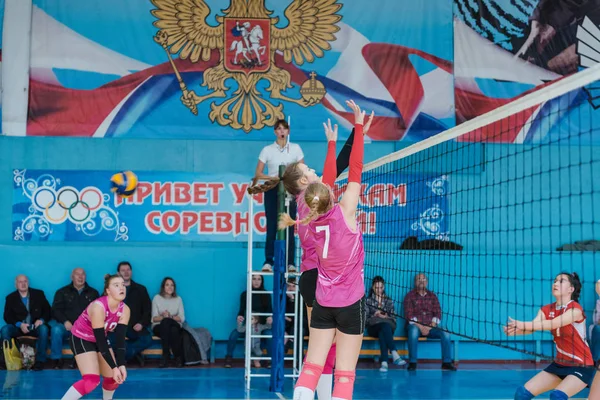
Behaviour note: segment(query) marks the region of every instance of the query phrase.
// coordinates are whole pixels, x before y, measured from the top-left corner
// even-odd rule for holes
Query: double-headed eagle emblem
[[[265,7],[265,0],[231,0],[230,6],[215,17],[219,25],[213,26],[206,21],[212,11],[203,0],[150,0],[157,7],[150,12],[158,19],[152,24],[159,29],[154,39],[166,52],[182,91],[181,102],[197,116],[197,105],[210,99],[231,97],[219,104],[211,102],[210,121],[247,132],[267,126],[273,126],[275,121],[284,117],[282,102],[275,106],[270,100],[279,100],[291,102],[306,107],[319,103],[325,94],[324,85],[316,79],[316,75],[313,71],[299,90],[301,98],[292,98],[282,93],[291,88],[291,74],[285,69],[278,67],[275,62],[276,53],[280,54],[285,63],[303,64],[324,56],[339,29],[337,24],[342,18],[338,13],[343,6],[336,0],[293,0],[284,13],[289,23],[284,27],[278,27],[279,17],[271,17],[272,12]],[[210,92],[202,96],[187,88],[171,56],[178,54],[180,59],[188,59],[193,63],[210,60],[214,51],[221,53],[218,65],[205,69],[203,85]],[[256,87],[262,79],[270,84],[263,89],[271,95],[269,101]],[[237,82],[237,89],[228,95],[230,78]]]

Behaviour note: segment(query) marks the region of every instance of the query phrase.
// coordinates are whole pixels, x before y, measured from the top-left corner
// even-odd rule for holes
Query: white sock
[[[82,396],[82,394],[77,391],[72,385],[62,398],[62,400],[77,400],[81,398]]]
[[[113,399],[113,395],[115,391],[116,390],[112,390],[110,391],[103,388],[102,387],[103,396],[103,400],[111,400]]]
[[[388,363],[387,361],[383,361],[382,363],[381,361],[381,367],[389,368],[388,367]]]
[[[296,386],[294,390],[293,395],[293,400],[314,400],[314,391],[310,390],[309,388]]]
[[[320,400],[331,400],[333,383],[333,374],[321,374],[321,375],[316,388],[317,398]]]
[[[400,357],[397,351],[395,350],[393,350],[392,353],[393,361],[396,361],[399,357],[400,359]]]

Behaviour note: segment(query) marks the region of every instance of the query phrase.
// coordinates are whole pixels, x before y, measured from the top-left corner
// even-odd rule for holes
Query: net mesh
[[[556,357],[556,349],[549,332],[523,336],[506,336],[503,329],[510,317],[524,322],[535,318],[541,306],[555,302],[552,286],[558,272],[565,271],[578,273],[583,287],[579,301],[591,325],[596,303],[595,283],[600,277],[598,243],[582,241],[600,240],[600,111],[595,109],[588,85],[600,77],[597,69],[578,73],[511,104],[365,166],[358,218],[364,235],[365,251],[365,281],[368,295],[374,276],[384,277],[386,294],[392,299],[399,326],[396,335],[407,336],[409,318],[429,324],[435,315],[428,313],[434,306],[409,293],[415,288],[415,277],[422,272],[428,278],[427,290],[437,296],[441,308],[440,327],[457,340],[481,342],[544,358]],[[584,335],[588,327],[576,325],[569,335]],[[492,347],[473,358],[494,358]],[[340,195],[345,187],[343,178],[335,185]],[[529,358],[511,351],[507,358]],[[575,348],[564,348],[567,353],[574,354]]]

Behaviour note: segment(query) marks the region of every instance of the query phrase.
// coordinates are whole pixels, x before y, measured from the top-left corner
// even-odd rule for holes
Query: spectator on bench
[[[43,364],[47,358],[47,350],[49,330],[46,322],[50,320],[51,316],[51,309],[43,291],[29,287],[29,281],[26,275],[18,275],[15,280],[17,290],[6,296],[4,312],[4,319],[7,324],[1,328],[0,335],[2,340],[11,340],[12,338],[24,336],[32,336],[37,337],[36,350],[36,359],[33,369],[38,371],[43,369]]]
[[[394,365],[405,365],[406,363],[399,355],[395,346],[394,339],[394,333],[396,329],[396,321],[393,301],[385,292],[385,284],[384,280],[380,275],[373,278],[372,285],[365,303],[366,328],[368,336],[374,337],[379,339],[381,354],[380,359],[381,365],[380,372],[388,372],[388,350],[392,352],[392,357]]]
[[[124,279],[127,293],[124,303],[130,308],[130,316],[128,328],[126,335],[127,339],[126,350],[126,360],[129,361],[136,359],[140,366],[144,367],[144,360],[141,353],[146,349],[152,345],[152,336],[150,332],[152,304],[146,287],[133,281],[131,264],[127,261],[123,261],[118,264],[117,270],[118,274]]]
[[[152,330],[155,335],[161,338],[162,350],[162,358],[159,364],[160,369],[166,367],[170,358],[170,350],[172,350],[175,361],[176,367],[180,369],[183,365],[182,354],[182,338],[181,333],[182,325],[185,320],[185,315],[182,300],[177,294],[175,281],[169,277],[165,277],[162,281],[159,294],[155,295],[152,301]]]
[[[409,362],[408,371],[414,371],[417,367],[417,350],[418,340],[420,336],[441,340],[442,354],[442,369],[454,371],[457,370],[453,363],[452,347],[449,333],[438,328],[441,322],[442,315],[439,301],[436,295],[432,292],[427,290],[428,281],[425,274],[421,273],[416,275],[414,282],[415,288],[408,293],[404,299],[405,318],[408,322],[408,338]]]
[[[261,335],[263,332],[272,328],[271,324],[261,324],[259,321],[259,317],[254,317],[254,315],[251,319],[251,335]],[[251,350],[252,354],[256,357],[263,357],[263,351],[261,345],[261,338],[251,338]],[[237,331],[241,334],[244,334],[246,331],[246,325],[244,321],[238,321]],[[253,360],[254,367],[259,368],[262,366],[259,360]]]
[[[595,309],[593,315],[593,323],[590,327],[591,333],[590,332],[591,342],[591,350],[593,359],[597,368],[600,367],[600,280],[598,280],[595,285],[595,290],[599,297],[596,301]]]
[[[51,352],[50,359],[53,360],[53,366],[56,370],[62,368],[63,361],[62,356],[63,342],[65,338],[69,337],[71,330],[73,324],[90,303],[94,300],[99,297],[98,291],[87,284],[86,279],[86,274],[83,268],[77,267],[72,271],[71,278],[71,283],[57,290],[55,294],[52,306],[52,312],[53,320],[49,322],[51,329]],[[74,358],[70,368],[75,368]]]
[[[252,312],[261,313],[272,314],[272,302],[271,295],[267,293],[254,293],[252,296]],[[238,338],[243,337],[244,334],[238,331],[237,326],[231,333],[228,341],[225,362],[225,368],[231,368],[233,352],[237,343]],[[240,307],[238,313],[236,326],[244,322],[246,314],[246,299],[247,291],[243,291],[240,297]],[[265,291],[263,275],[252,275],[252,282],[253,290],[258,291]],[[262,325],[272,325],[272,317],[258,316],[258,323]],[[270,353],[271,339],[268,339],[262,342]],[[271,335],[272,331],[268,329],[261,332],[262,335]]]

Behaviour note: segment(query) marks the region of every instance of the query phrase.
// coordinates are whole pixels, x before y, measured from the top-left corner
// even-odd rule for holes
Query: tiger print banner
[[[600,61],[600,0],[454,0],[455,25],[454,32],[455,44],[454,67],[456,115],[457,124],[473,118],[526,94],[537,90],[543,85],[591,66]],[[561,129],[577,130],[582,125],[597,118],[595,109],[600,106],[595,87],[579,89],[580,93],[570,93],[567,98],[549,99],[532,112],[532,119],[537,115],[547,116],[549,112],[556,113],[556,120],[549,123],[543,132],[537,131],[527,132],[518,139],[524,142],[556,139]],[[519,130],[515,129],[515,142]],[[577,118],[568,118],[570,114]]]

